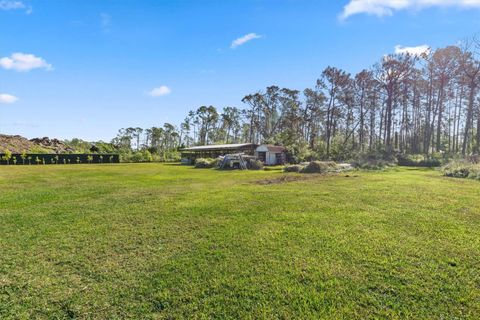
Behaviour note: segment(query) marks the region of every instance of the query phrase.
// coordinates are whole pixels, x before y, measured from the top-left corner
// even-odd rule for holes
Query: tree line
[[[303,91],[275,86],[244,96],[242,108],[230,106],[220,110],[213,106],[202,106],[188,113],[184,120],[178,127],[167,123],[162,127],[121,129],[113,142],[118,146],[135,150],[147,150],[164,156],[180,148],[195,145],[248,142],[277,144],[286,146],[290,154],[299,160],[318,159],[348,159],[359,153],[382,151],[430,155],[435,153],[456,154],[478,154],[480,149],[480,42],[475,38],[457,46],[450,46],[428,51],[420,55],[405,54],[392,54],[384,56],[373,66],[354,75],[335,67],[327,67],[321,74],[314,86]]]

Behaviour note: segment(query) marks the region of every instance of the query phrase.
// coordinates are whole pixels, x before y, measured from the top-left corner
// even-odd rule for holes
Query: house
[[[238,144],[211,145],[197,146],[181,149],[181,160],[183,164],[193,164],[197,158],[215,158],[229,154],[244,154],[253,156],[258,145],[251,143],[242,143]]]
[[[261,145],[256,148],[255,153],[255,157],[266,165],[280,165],[285,164],[286,160],[286,150],[283,146],[267,145]]]

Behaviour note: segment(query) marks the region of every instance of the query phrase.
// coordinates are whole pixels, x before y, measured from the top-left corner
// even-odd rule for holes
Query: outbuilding
[[[279,146],[264,144],[266,145],[259,145],[255,151],[255,157],[266,165],[282,165],[286,163],[286,150],[283,146]]]
[[[237,144],[210,145],[196,146],[182,149],[181,152],[182,164],[193,164],[197,158],[215,158],[229,154],[244,154],[253,156],[256,149],[258,145],[251,143],[241,143]]]

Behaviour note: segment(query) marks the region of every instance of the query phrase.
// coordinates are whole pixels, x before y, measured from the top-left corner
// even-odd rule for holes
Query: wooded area
[[[219,111],[215,106],[202,106],[188,114],[179,128],[168,123],[162,127],[121,129],[112,142],[123,149],[146,150],[164,155],[181,147],[222,143],[238,143],[242,142],[279,144],[286,146],[289,153],[299,160],[316,159],[348,159],[358,153],[382,151],[430,155],[436,153],[451,154],[478,154],[480,149],[480,97],[478,88],[480,83],[480,41],[476,37],[460,45],[430,50],[421,55],[393,54],[382,57],[375,65],[354,75],[334,67],[326,67],[313,87],[302,91],[271,86],[262,91],[246,95],[242,100],[244,108],[228,106]]]

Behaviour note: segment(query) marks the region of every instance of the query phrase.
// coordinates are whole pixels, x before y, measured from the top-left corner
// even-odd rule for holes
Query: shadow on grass
[[[177,162],[159,162],[167,166],[183,167],[188,167],[191,165],[185,165],[181,163]]]
[[[439,168],[437,167],[414,167],[402,166],[397,167],[400,168],[404,169],[408,171],[433,171]]]

